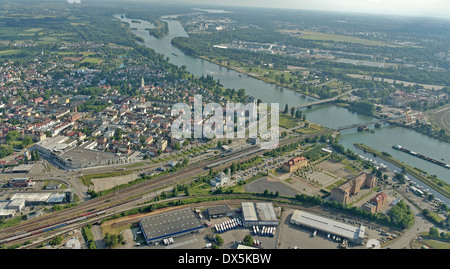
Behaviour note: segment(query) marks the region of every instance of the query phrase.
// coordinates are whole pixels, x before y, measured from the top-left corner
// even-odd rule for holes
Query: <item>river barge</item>
[[[450,164],[447,164],[443,162],[436,160],[421,154],[415,152],[402,147],[403,146],[397,145],[395,145],[391,147],[395,148],[394,149],[402,151],[414,156],[415,156],[428,161],[450,169]]]

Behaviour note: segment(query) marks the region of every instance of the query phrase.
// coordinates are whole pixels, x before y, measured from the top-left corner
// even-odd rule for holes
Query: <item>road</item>
[[[135,199],[142,199],[142,195],[167,187],[176,183],[185,184],[196,179],[196,176],[208,172],[204,168],[218,160],[204,160],[197,163],[181,168],[174,172],[157,177],[151,180],[145,181],[90,200],[79,204],[78,205],[58,212],[47,214],[41,217],[27,221],[25,221],[18,225],[13,227],[3,229],[0,233],[0,237],[5,238],[15,234],[19,234],[25,231],[31,231],[39,227],[53,223],[59,223],[72,217],[77,216],[95,209],[104,208],[108,206],[112,207],[109,211],[113,211],[117,204],[125,203],[125,205],[130,204],[134,204]],[[254,151],[259,146],[252,146],[240,151],[236,151],[229,155],[222,157],[224,164],[219,165],[216,169],[223,169],[231,164],[227,161],[238,155],[242,156],[243,161],[261,154],[266,150],[255,152]],[[280,145],[292,143],[298,140],[298,138],[293,139],[287,139],[280,141]],[[247,156],[243,155],[248,152]]]
[[[404,186],[396,189],[396,193],[399,199],[401,199],[409,206],[415,217],[413,226],[410,229],[403,231],[402,235],[384,246],[383,248],[398,249],[411,249],[410,242],[418,237],[420,233],[429,233],[429,228],[433,226],[423,215],[419,209],[414,205],[404,196],[405,192],[401,188],[406,187]]]

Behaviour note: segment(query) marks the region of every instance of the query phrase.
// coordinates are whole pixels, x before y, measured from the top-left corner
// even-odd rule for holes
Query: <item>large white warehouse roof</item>
[[[341,237],[346,238],[354,242],[361,242],[364,237],[365,231],[365,226],[361,225],[360,227],[357,227],[340,222],[303,211],[295,210],[291,217],[290,222],[293,224],[307,226],[315,229],[333,234]]]

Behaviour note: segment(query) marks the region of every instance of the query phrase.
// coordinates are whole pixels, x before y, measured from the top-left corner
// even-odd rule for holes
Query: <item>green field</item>
[[[0,51],[0,55],[9,55],[14,54],[20,52],[20,50],[3,50],[5,51]]]
[[[300,120],[292,117],[289,115],[281,114],[280,112],[279,125],[280,127],[288,129],[293,128],[298,126],[300,122]]]
[[[306,134],[310,134],[322,132],[325,129],[322,126],[315,124],[310,123],[308,127],[302,127],[294,130],[294,132],[299,133],[304,135]]]
[[[301,34],[300,38],[304,39],[322,41],[345,42],[360,44],[364,45],[377,46],[400,47],[404,46],[390,44],[385,42],[364,39],[350,36],[333,34],[314,32],[295,30],[280,30],[280,32],[284,33]]]
[[[86,58],[81,62],[85,62],[97,64],[102,63],[100,62],[104,60],[97,58],[96,58]]]
[[[36,32],[41,31],[44,29],[42,28],[32,28],[24,30],[24,32],[34,32],[32,33]]]

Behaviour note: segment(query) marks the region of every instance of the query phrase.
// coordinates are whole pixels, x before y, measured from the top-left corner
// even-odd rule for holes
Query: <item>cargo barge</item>
[[[450,164],[447,164],[443,162],[435,160],[431,158],[415,152],[402,147],[403,146],[398,145],[394,145],[393,148],[410,154],[412,155],[420,158],[431,162],[442,166],[446,168],[450,169]]]

